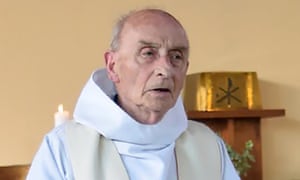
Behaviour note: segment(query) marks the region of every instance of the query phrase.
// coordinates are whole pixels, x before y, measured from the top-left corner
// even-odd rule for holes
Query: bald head
[[[173,24],[176,28],[181,30],[183,35],[185,36],[188,42],[188,38],[184,29],[180,22],[173,16],[169,13],[163,10],[159,9],[141,9],[143,10],[133,11],[122,17],[116,24],[113,30],[112,39],[110,45],[111,50],[114,51],[118,50],[121,43],[122,34],[123,34],[125,28],[132,28],[145,24],[151,24],[155,25],[158,29],[169,24]]]
[[[158,122],[170,108],[174,106],[181,91],[189,63],[188,59],[189,51],[189,43],[184,29],[177,19],[165,11],[157,9],[146,9],[138,11],[132,12],[123,18],[118,22],[114,31],[113,39],[111,45],[111,49],[105,53],[106,66],[109,78],[114,82],[118,95],[118,102],[121,107],[139,122],[149,124],[153,124]]]

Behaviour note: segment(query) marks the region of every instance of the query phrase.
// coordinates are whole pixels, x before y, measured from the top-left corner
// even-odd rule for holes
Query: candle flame
[[[63,104],[59,104],[58,108],[58,112],[63,112]]]

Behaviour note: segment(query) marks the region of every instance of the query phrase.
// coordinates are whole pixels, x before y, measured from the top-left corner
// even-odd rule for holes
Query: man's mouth
[[[156,88],[151,90],[154,90],[152,91],[161,92],[171,92],[170,89],[166,88]]]

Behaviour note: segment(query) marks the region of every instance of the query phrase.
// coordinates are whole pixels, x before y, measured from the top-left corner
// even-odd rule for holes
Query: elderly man
[[[59,126],[46,135],[44,140],[32,163],[27,179],[32,180],[127,180],[222,180],[238,180],[239,178],[228,156],[226,149],[222,140],[203,124],[192,121],[188,121],[179,95],[182,88],[188,67],[189,43],[185,30],[176,18],[165,11],[157,9],[144,9],[130,13],[118,21],[114,30],[110,50],[105,53],[106,68],[95,71],[80,94],[74,113],[74,121]]]

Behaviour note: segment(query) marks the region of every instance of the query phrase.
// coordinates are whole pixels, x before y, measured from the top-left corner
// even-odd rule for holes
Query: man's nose
[[[172,73],[172,69],[171,64],[168,58],[169,57],[163,56],[162,56],[156,61],[155,66],[155,74],[160,77],[167,78],[169,78],[170,77]]]

